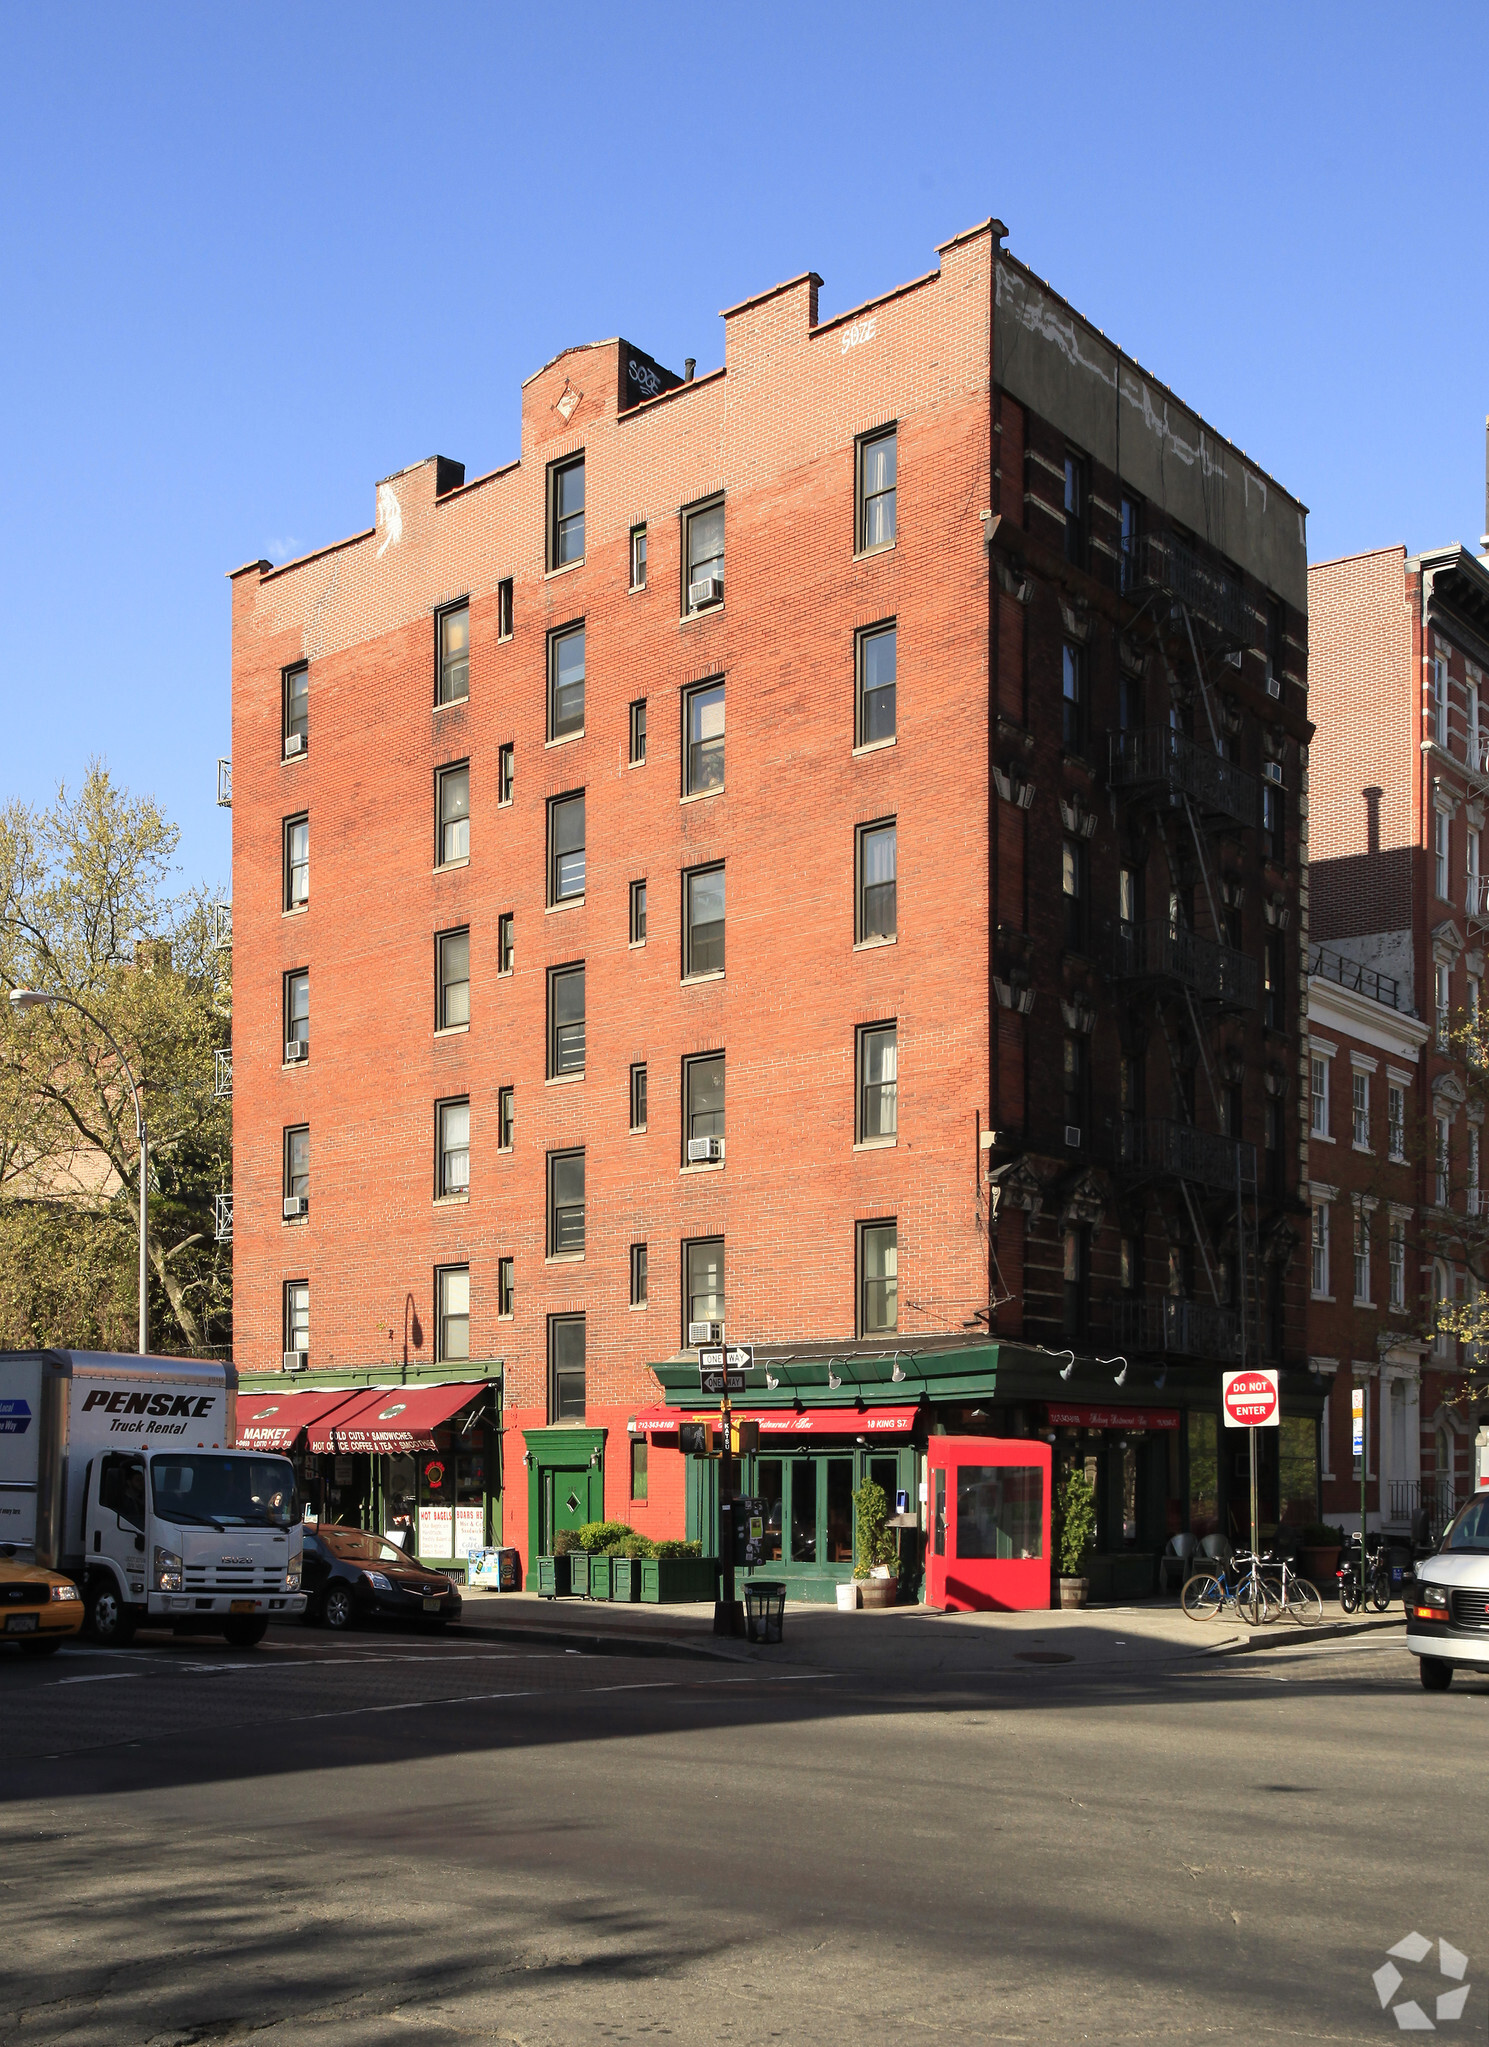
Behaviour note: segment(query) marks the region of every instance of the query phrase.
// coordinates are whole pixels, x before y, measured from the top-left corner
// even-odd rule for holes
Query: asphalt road
[[[385,2043],[672,2043],[1041,2041],[1378,2042],[1399,2034],[1370,1982],[1388,1947],[1414,1929],[1466,1951],[1473,1989],[1453,2040],[1489,2037],[1489,1943],[1482,1911],[1489,1683],[1426,1697],[1398,1637],[1297,1646],[1261,1655],[1033,1664],[922,1682],[749,1665],[556,1653],[482,1640],[280,1631],[246,1654],[204,1640],[101,1653],[80,1645],[41,1665],[0,1659],[0,2042],[98,2047],[241,2041],[383,2047]],[[1453,1989],[1433,1958],[1407,1976],[1396,2000]]]

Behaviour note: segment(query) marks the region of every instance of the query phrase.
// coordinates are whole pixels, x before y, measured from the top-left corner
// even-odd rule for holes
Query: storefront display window
[[[384,1494],[384,1532],[388,1538],[412,1553],[415,1547],[417,1498],[415,1460],[412,1455],[397,1455],[387,1459],[387,1475]]]
[[[781,1555],[782,1533],[783,1476],[782,1459],[759,1459],[756,1468],[756,1495],[763,1503],[763,1527],[760,1542],[761,1562],[779,1562]]]
[[[960,1559],[1039,1558],[1042,1554],[1044,1474],[1039,1466],[958,1466],[956,1470],[957,1535],[956,1552]]]
[[[1218,1417],[1213,1414],[1191,1411],[1188,1417],[1189,1484],[1189,1529],[1198,1539],[1217,1531],[1218,1525]]]
[[[824,1562],[854,1562],[853,1532],[853,1463],[851,1458],[826,1460],[826,1545]]]

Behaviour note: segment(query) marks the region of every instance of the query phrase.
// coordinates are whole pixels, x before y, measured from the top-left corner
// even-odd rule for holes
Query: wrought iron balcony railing
[[[1121,1116],[1113,1135],[1113,1163],[1116,1171],[1136,1177],[1178,1178],[1212,1191],[1234,1194],[1239,1176],[1244,1199],[1255,1193],[1256,1146],[1219,1134],[1204,1132],[1169,1118]]]
[[[231,1242],[233,1237],[233,1195],[231,1191],[214,1195],[215,1238],[219,1242]]]
[[[1398,980],[1363,965],[1320,944],[1310,949],[1309,974],[1330,980],[1347,989],[1407,1014],[1412,1013],[1409,994],[1403,993]]]
[[[1203,562],[1191,548],[1171,535],[1137,536],[1125,546],[1121,559],[1121,585],[1125,593],[1138,599],[1153,591],[1170,597],[1232,646],[1243,647],[1253,644],[1253,626],[1240,583],[1225,571]]]
[[[232,808],[232,763],[230,758],[219,757],[217,765],[217,802],[220,807]]]
[[[232,1050],[216,1049],[215,1054],[215,1074],[214,1093],[217,1098],[230,1098],[232,1094]]]
[[[1159,919],[1145,923],[1116,925],[1110,956],[1110,969],[1114,979],[1125,981],[1169,980],[1189,988],[1199,999],[1233,1008],[1255,1008],[1258,995],[1257,963],[1238,951]]]
[[[1259,814],[1259,781],[1235,764],[1166,725],[1110,734],[1108,777],[1112,787],[1140,793],[1157,790],[1175,799],[1187,795],[1204,816],[1255,827]]]
[[[1113,1304],[1113,1332],[1118,1342],[1134,1350],[1236,1362],[1240,1360],[1240,1332],[1238,1318],[1232,1311],[1207,1303],[1164,1296],[1120,1300]]]

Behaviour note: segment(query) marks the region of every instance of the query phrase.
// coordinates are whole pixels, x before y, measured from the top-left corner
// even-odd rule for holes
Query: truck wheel
[[[89,1598],[89,1620],[93,1636],[102,1646],[125,1647],[133,1638],[137,1624],[135,1615],[121,1598],[112,1580],[104,1580],[97,1585]]]
[[[355,1615],[354,1605],[349,1589],[343,1585],[334,1583],[327,1589],[322,1602],[322,1618],[326,1626],[332,1630],[343,1631],[351,1628]]]
[[[235,1619],[226,1622],[222,1631],[229,1645],[240,1648],[249,1648],[257,1645],[267,1633],[268,1623],[264,1620]]]
[[[1445,1660],[1422,1655],[1419,1659],[1420,1679],[1423,1689],[1432,1692],[1444,1692],[1450,1687],[1453,1674],[1453,1666]]]

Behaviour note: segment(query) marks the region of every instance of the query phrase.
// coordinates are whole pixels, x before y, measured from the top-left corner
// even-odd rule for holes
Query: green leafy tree
[[[1081,1466],[1074,1466],[1067,1474],[1057,1492],[1055,1525],[1055,1546],[1061,1575],[1071,1577],[1081,1576],[1084,1564],[1094,1550],[1096,1535],[1096,1506],[1094,1489]]]
[[[213,1196],[231,1185],[231,1105],[215,1093],[215,1052],[230,1045],[229,955],[218,951],[208,891],[176,887],[178,832],[152,798],[132,798],[95,762],[75,795],[61,787],[54,805],[38,811],[16,801],[0,811],[0,988],[28,987],[67,996],[93,1014],[122,1049],[139,1085],[150,1139],[148,1243],[152,1347],[200,1354],[230,1344],[231,1274],[229,1250],[215,1241]],[[50,1343],[132,1349],[137,1332],[138,1146],[129,1085],[103,1029],[64,1004],[17,1013],[6,999],[0,1013],[0,1345]]]

